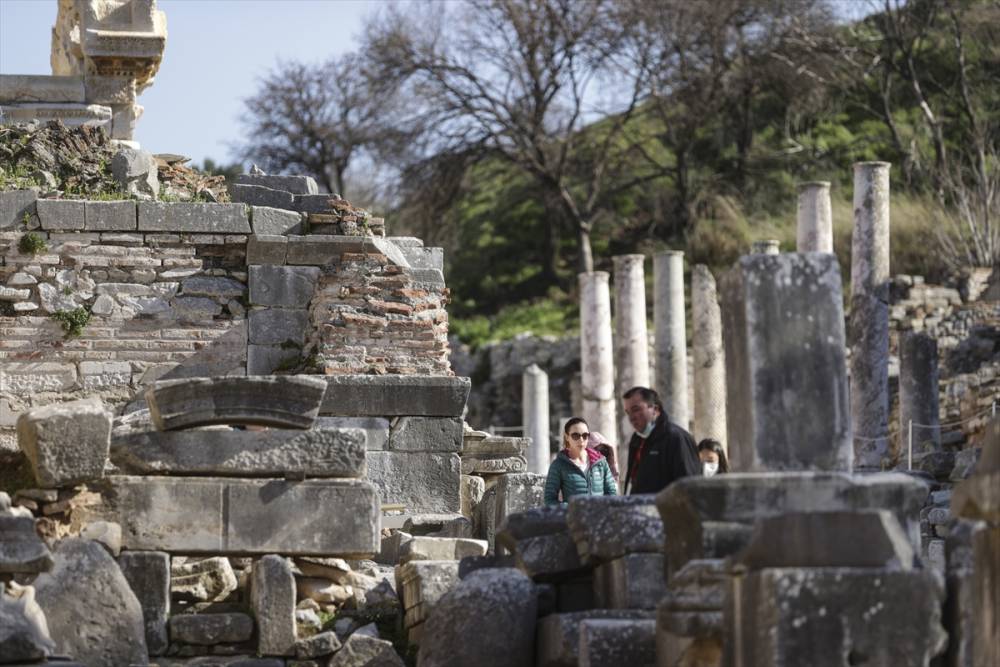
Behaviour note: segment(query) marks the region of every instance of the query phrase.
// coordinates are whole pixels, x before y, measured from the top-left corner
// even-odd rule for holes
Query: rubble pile
[[[0,190],[35,188],[41,192],[54,194],[59,191],[66,195],[94,195],[118,192],[119,188],[111,173],[111,162],[117,150],[103,129],[89,126],[69,128],[57,120],[44,123],[25,123],[0,126]]]
[[[190,158],[174,154],[154,154],[161,186],[161,196],[179,201],[190,201],[195,200],[224,203],[230,201],[225,177],[221,175],[212,175],[201,172],[186,165]]]

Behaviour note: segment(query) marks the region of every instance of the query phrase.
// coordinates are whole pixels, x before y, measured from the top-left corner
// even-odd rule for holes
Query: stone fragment
[[[970,519],[981,519],[995,525],[1000,523],[1000,419],[994,419],[989,425],[985,444],[974,474],[955,487],[951,500],[951,511],[954,516]]]
[[[378,551],[380,514],[376,491],[370,484],[359,480],[309,480],[301,482],[207,478],[181,478],[112,476],[107,479],[115,505],[108,510],[109,518],[115,518],[123,525],[123,544],[125,548],[194,553],[268,554],[278,552],[288,555],[336,555],[348,557],[366,557]],[[301,507],[336,507],[337,512],[302,512]]]
[[[204,613],[200,614],[182,614],[171,616],[169,624],[172,641],[183,643],[199,645],[212,645],[226,643],[236,643],[246,641],[252,637],[254,625],[250,616],[240,613]]]
[[[600,608],[621,609],[654,609],[666,593],[666,582],[664,576],[663,555],[658,553],[635,553],[600,564],[594,571],[595,601]]]
[[[294,194],[318,194],[319,190],[315,180],[311,176],[293,175],[247,174],[236,175],[235,184],[261,186]]]
[[[251,223],[254,234],[265,235],[282,235],[299,234],[302,230],[302,215],[298,212],[265,206],[251,206]]]
[[[418,654],[418,663],[428,667],[477,665],[481,667],[508,665],[530,665],[533,661],[535,628],[537,605],[535,588],[531,580],[519,571],[510,568],[477,570],[460,582],[456,588],[441,598],[425,622]],[[467,641],[474,636],[476,641]]]
[[[471,385],[469,378],[435,376],[373,375],[340,375],[326,377],[328,385],[320,413],[324,415],[357,417],[364,416],[386,417],[399,416],[429,416],[460,417],[464,409]]]
[[[247,240],[247,254],[246,261],[247,265],[260,265],[273,264],[280,265],[285,263],[288,238],[284,236],[272,235],[254,234]]]
[[[371,450],[385,450],[387,446],[390,428],[390,424],[387,419],[370,417],[321,417],[317,418],[314,428],[319,430],[332,429],[359,429],[365,432],[366,438],[366,449]]]
[[[125,578],[140,604],[144,621],[146,645],[150,655],[155,656],[162,655],[167,649],[169,642],[167,624],[170,613],[170,556],[164,552],[144,551],[127,551],[118,556],[118,563]]]
[[[173,430],[215,424],[256,424],[286,428],[308,428],[312,426],[322,401],[326,384],[323,379],[306,376],[248,376],[240,377],[197,378],[157,381],[146,390],[145,395],[154,424],[161,430]]]
[[[229,560],[224,557],[213,557],[202,559],[193,559],[170,565],[170,591],[173,596],[186,600],[194,600],[203,602],[225,600],[238,587],[238,580]]]
[[[25,220],[36,219],[36,209],[37,193],[33,190],[13,190],[0,192],[0,230],[6,230],[21,227],[25,224]]]
[[[252,233],[243,204],[138,202],[138,230],[146,232],[181,232],[215,234],[225,233],[238,234],[247,234]]]
[[[61,231],[80,230],[84,229],[85,217],[85,205],[83,201],[73,200],[39,199],[36,204],[37,215],[42,229],[49,231]]]
[[[135,201],[86,201],[84,211],[84,228],[88,231],[133,231],[137,229],[137,205]]]
[[[14,588],[11,594],[0,589],[0,661],[6,664],[19,662],[32,663],[43,660],[54,652],[56,647],[50,636],[44,614],[36,602],[34,588],[30,586]]]
[[[284,558],[274,555],[265,555],[253,564],[251,590],[251,604],[256,621],[258,638],[258,655],[292,655],[296,653],[296,631],[295,616],[296,594],[295,578],[290,567]]]
[[[460,461],[458,455],[453,453],[368,451],[366,457],[368,480],[377,488],[382,504],[404,504],[406,513],[435,512],[457,512],[460,507],[459,487],[460,475]]]
[[[37,602],[44,612],[57,653],[71,656],[87,665],[95,667],[119,667],[123,665],[148,664],[143,613],[140,604],[115,561],[100,544],[70,537],[60,542],[54,551],[55,563],[51,571],[41,574],[34,582]]]
[[[552,614],[540,619],[537,626],[536,656],[535,667],[576,667],[579,661],[580,635],[583,622],[590,620],[646,620],[654,618],[651,612],[636,610],[621,610],[596,609],[586,611]]]
[[[295,267],[262,265],[249,267],[249,292],[250,304],[256,306],[274,306],[284,308],[308,308],[315,291],[317,280],[320,274],[320,269],[316,267]]]
[[[527,452],[527,439],[523,438],[494,436],[490,436],[483,438],[465,438],[462,453],[467,456],[474,456],[482,459],[493,457],[499,458],[508,457],[525,457]]]
[[[583,564],[600,562],[619,558],[629,553],[655,553],[661,551],[664,541],[664,525],[657,510],[653,494],[625,496],[580,496],[572,498],[568,507],[567,522]]]
[[[757,570],[767,567],[797,567],[818,568],[823,567],[884,568],[899,570],[913,569],[915,554],[906,534],[893,514],[886,510],[844,511],[795,512],[760,518],[755,524],[750,544],[734,558],[736,562],[750,569]],[[857,544],[863,544],[865,549],[858,549]]]
[[[756,571],[732,579],[724,611],[726,634],[723,664],[778,664],[823,667],[850,664],[892,665],[904,667],[929,665],[944,649],[948,638],[941,625],[941,608],[944,592],[937,575],[927,570],[898,571],[831,567],[827,568],[772,568]],[[893,628],[894,642],[885,642],[886,628]]]
[[[488,549],[487,541],[462,538],[454,538],[415,536],[401,545],[399,559],[400,564],[420,560],[428,561],[447,560],[460,560],[466,557],[485,555]]]
[[[437,451],[458,452],[462,450],[463,434],[462,420],[458,418],[414,417],[400,417],[393,425],[390,433],[388,445],[390,450],[409,451]]]
[[[496,544],[514,554],[516,567],[537,581],[560,581],[577,576],[582,568],[575,544],[568,530],[566,505],[538,507],[508,515],[496,534]]]
[[[359,478],[365,476],[365,433],[359,429],[340,429],[299,431],[277,430],[255,431],[210,430],[186,431],[148,431],[112,438],[111,459],[122,472],[129,474],[151,474],[164,473],[247,477],[264,476],[280,477],[287,473],[295,473],[312,477],[336,477]]]
[[[441,597],[455,586],[458,581],[458,561],[412,561],[395,568],[396,589],[404,610],[421,609],[423,614],[419,620],[423,621]]]
[[[499,457],[483,457],[468,454],[462,456],[462,474],[467,475],[477,474],[482,475],[502,475],[518,473],[525,473],[527,469],[527,459],[521,456]]]
[[[312,600],[318,603],[339,605],[354,598],[354,592],[352,587],[336,583],[324,578],[299,577],[295,580],[297,592],[299,598]]]
[[[305,337],[310,325],[309,311],[302,309],[288,309],[274,308],[252,310],[249,315],[249,343],[260,345],[286,345],[290,347],[300,349],[305,341]]]
[[[181,294],[185,296],[197,296],[222,299],[238,298],[244,296],[247,287],[241,282],[231,278],[204,276],[191,276],[181,281]]]
[[[295,210],[294,201],[294,196],[289,192],[260,185],[244,184],[237,183],[229,187],[230,194],[233,202],[238,202],[255,207],[265,207],[290,211]]]
[[[396,652],[391,642],[355,632],[347,640],[341,649],[334,654],[327,667],[405,667],[405,664]]]
[[[507,474],[500,477],[495,485],[496,493],[496,499],[494,525],[498,527],[503,525],[507,518],[512,514],[543,505],[545,476],[531,473],[522,473],[518,474]]]
[[[103,545],[113,557],[118,557],[121,549],[121,527],[118,523],[103,521],[95,521],[84,526],[80,533],[80,537],[87,540],[95,541]]]
[[[721,282],[726,364],[729,448],[733,468],[748,472],[795,470],[851,471],[853,454],[847,386],[843,306],[839,266],[835,256],[817,253],[798,254],[788,253],[777,255],[758,254],[743,256]]]
[[[286,370],[300,365],[302,353],[298,344],[274,345],[266,345],[248,344],[247,349],[247,375],[270,375],[281,370]]]
[[[112,159],[111,164],[111,169],[113,177],[123,191],[140,199],[155,199],[159,194],[160,187],[156,161],[152,154],[141,150],[122,145]]]
[[[325,631],[307,638],[297,640],[295,647],[295,656],[300,659],[307,659],[320,657],[332,654],[341,648],[341,643],[337,635],[334,631]]]
[[[53,558],[48,548],[36,532],[34,519],[31,515],[21,516],[11,511],[0,508],[0,574],[12,574],[16,573],[33,574],[50,570],[53,564]],[[7,503],[9,507],[9,497]]]
[[[472,524],[468,519],[460,514],[429,514],[415,514],[408,517],[403,523],[403,531],[413,536],[444,537],[472,538]]]
[[[607,665],[653,665],[656,659],[655,640],[655,620],[600,619],[587,619],[580,624],[579,667],[599,667]]]
[[[28,459],[39,486],[58,487],[102,478],[108,457],[112,417],[98,397],[30,409],[22,413],[17,422],[18,444]]]

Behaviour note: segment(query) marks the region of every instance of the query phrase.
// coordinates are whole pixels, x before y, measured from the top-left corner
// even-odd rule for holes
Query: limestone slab
[[[629,553],[655,553],[661,551],[664,541],[664,523],[658,512],[653,494],[626,496],[578,496],[570,499],[567,521],[582,562],[595,563],[619,558]]]
[[[92,398],[31,409],[22,413],[18,419],[17,428],[19,445],[29,461],[39,485],[45,487],[55,487],[99,479],[104,476],[104,468],[107,461],[112,419],[100,399]]]
[[[410,515],[404,522],[402,531],[415,536],[472,538],[472,526],[469,519],[460,514],[448,513],[423,513]]]
[[[20,75],[2,74],[0,78],[0,100],[7,102],[65,102],[84,103],[86,100],[84,82],[84,77],[80,76]]]
[[[253,566],[251,581],[251,603],[257,627],[259,655],[294,655],[296,646],[296,625],[295,616],[296,594],[295,578],[286,559],[276,555],[266,555],[256,561]]]
[[[460,508],[460,463],[458,455],[453,453],[372,451],[367,452],[368,479],[376,488],[383,504],[404,504],[406,513],[433,512],[457,512]]]
[[[366,446],[368,450],[381,450],[386,449],[390,428],[389,420],[373,417],[322,417],[317,418],[314,428],[319,429],[359,429],[365,432],[366,438]]]
[[[140,604],[144,621],[146,645],[150,655],[156,656],[161,655],[166,651],[169,644],[167,624],[170,613],[170,557],[166,552],[148,551],[127,551],[118,556],[118,563],[124,576]]]
[[[166,231],[185,232],[245,234],[251,233],[245,207],[241,204],[189,203],[138,202],[138,231]]]
[[[251,306],[273,306],[283,308],[307,308],[314,294],[317,280],[320,274],[320,269],[316,267],[295,267],[263,265],[249,267],[249,295]]]
[[[600,608],[621,609],[654,609],[666,592],[663,555],[658,553],[639,553],[626,555],[599,565],[594,571],[595,600]]]
[[[255,185],[296,194],[318,194],[318,187],[315,179],[309,176],[295,175],[247,174],[236,175],[235,183],[243,185]]]
[[[294,368],[300,364],[302,355],[301,349],[293,345],[267,345],[247,344],[247,375],[270,375],[282,369]]]
[[[246,184],[237,183],[230,186],[229,191],[233,202],[239,202],[255,207],[266,207],[294,211],[294,196],[289,192],[260,185]]]
[[[37,193],[32,190],[12,190],[0,192],[0,230],[16,228],[23,225],[26,217],[30,219],[36,217],[36,209]]]
[[[531,473],[506,474],[499,478],[495,486],[496,490],[495,523],[498,528],[503,525],[509,515],[535,507],[544,505],[544,490],[545,476]]]
[[[380,515],[375,489],[368,483],[357,480],[341,480],[292,482],[281,480],[252,480],[115,476],[108,479],[114,503],[107,513],[121,517],[124,546],[129,549],[159,550],[184,553],[257,554],[368,556],[378,551]],[[337,511],[302,512],[303,507],[333,508]]]
[[[53,564],[52,556],[48,548],[35,531],[35,519],[30,516],[19,516],[9,512],[0,511],[0,573],[5,574],[21,573],[33,574],[49,570]]]
[[[62,231],[71,230],[83,230],[85,225],[85,202],[76,200],[39,199],[36,204],[37,215],[42,229],[47,231],[56,230]]]
[[[304,309],[269,308],[261,310],[256,309],[250,312],[249,319],[249,343],[259,345],[285,345],[289,347],[301,349],[310,323],[309,312]]]
[[[519,456],[496,457],[465,454],[462,458],[462,474],[467,475],[477,474],[484,475],[501,475],[527,472],[527,461],[525,457]]]
[[[184,614],[174,615],[170,620],[170,636],[176,642],[199,645],[212,645],[224,643],[236,643],[249,640],[253,635],[254,623],[250,616],[240,613],[204,613],[202,614]]]
[[[313,423],[323,399],[326,384],[322,377],[300,376],[258,376],[202,378],[157,381],[146,390],[145,395],[153,422],[160,430],[173,430],[215,424],[257,424],[287,428],[309,428]]]
[[[462,447],[463,424],[461,418],[427,417],[401,417],[393,424],[389,437],[388,446],[389,450],[408,451],[422,451],[455,452],[461,451]]]
[[[355,417],[360,416],[390,417],[395,416],[428,416],[461,417],[472,384],[468,378],[438,376],[366,375],[342,375],[326,377],[328,385],[320,413],[326,415]]]
[[[430,561],[445,560],[460,560],[466,557],[485,555],[488,549],[487,541],[464,538],[457,538],[414,536],[400,545],[398,561],[402,564],[418,560]]]
[[[279,265],[284,264],[288,242],[288,238],[284,236],[255,234],[248,238],[247,245],[247,265],[266,265],[270,264]]]
[[[312,477],[337,477],[356,478],[365,476],[365,433],[358,429],[296,431],[281,430],[251,431],[222,430],[194,431],[142,432],[114,438],[111,448],[111,459],[125,474],[170,474],[251,477],[279,477],[289,472]]]

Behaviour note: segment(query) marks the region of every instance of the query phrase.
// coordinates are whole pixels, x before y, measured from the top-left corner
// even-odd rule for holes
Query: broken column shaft
[[[650,386],[644,272],[643,268],[644,256],[640,254],[614,256],[615,316],[615,342],[616,398],[620,398],[627,390],[635,386]],[[627,443],[633,432],[626,416],[622,415],[619,424],[617,443]],[[608,432],[607,437],[615,437]]]
[[[706,265],[697,265],[693,268],[691,280],[692,302],[694,411],[693,434],[698,442],[705,438],[712,438],[720,441],[726,447],[726,378],[720,307],[718,301],[715,279]]]
[[[531,438],[531,443],[527,457],[528,471],[533,473],[546,474],[550,462],[549,439],[549,394],[548,375],[534,363],[524,370],[522,377],[522,413],[524,428],[524,436]]]
[[[833,253],[832,211],[830,197],[830,183],[826,181],[800,182],[798,189],[797,222],[797,252],[816,252]]]
[[[609,279],[608,272],[579,273],[581,336],[581,390],[583,402],[583,416],[591,430],[607,434],[616,433],[616,403],[614,377]]]
[[[687,367],[687,355],[683,269],[683,251],[668,251],[654,256],[654,308],[656,379],[655,388],[659,393],[669,419],[686,429],[689,425]]]

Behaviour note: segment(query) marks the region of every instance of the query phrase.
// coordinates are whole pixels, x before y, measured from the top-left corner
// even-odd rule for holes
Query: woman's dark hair
[[[719,473],[729,473],[728,460],[724,449],[722,445],[718,440],[707,438],[701,441],[698,445],[698,451],[708,451],[717,454],[719,461]]]
[[[568,420],[564,426],[564,434],[568,434],[571,427],[576,424],[581,423],[589,427],[587,423],[583,418],[579,417],[573,417]]]

